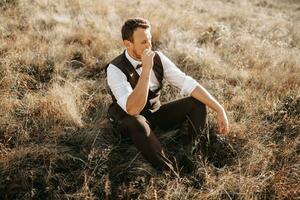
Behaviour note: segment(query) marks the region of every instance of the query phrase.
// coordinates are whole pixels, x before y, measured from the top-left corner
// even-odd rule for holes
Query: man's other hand
[[[222,111],[217,112],[217,121],[218,125],[219,133],[223,134],[227,134],[229,131],[229,124],[227,116],[225,110],[220,110]]]

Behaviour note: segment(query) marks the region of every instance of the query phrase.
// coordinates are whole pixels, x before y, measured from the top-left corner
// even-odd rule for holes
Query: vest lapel
[[[132,64],[131,63],[126,57],[125,54],[125,50],[123,54],[123,59],[125,63],[125,66],[128,66],[124,68],[128,71],[129,78],[127,75],[127,79],[132,81],[128,81],[130,82],[132,88],[136,88],[135,87],[138,81],[140,76],[139,75]]]

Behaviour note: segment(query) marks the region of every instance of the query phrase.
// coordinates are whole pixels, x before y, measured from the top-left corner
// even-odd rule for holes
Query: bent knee
[[[127,116],[121,120],[121,125],[127,129],[132,130],[136,130],[145,131],[143,130],[148,129],[149,125],[148,126],[147,120],[144,116],[140,115],[135,115],[137,116]]]
[[[201,110],[201,112],[203,112],[207,113],[207,109],[208,109],[206,104],[205,104],[198,100],[193,97],[190,97],[190,99],[192,106],[192,110]]]

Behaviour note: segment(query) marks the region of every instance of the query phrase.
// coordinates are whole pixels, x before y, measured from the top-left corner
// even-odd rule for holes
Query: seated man
[[[134,144],[141,152],[145,159],[149,161],[155,168],[162,169],[171,169],[173,172],[173,163],[166,156],[162,147],[153,130],[158,127],[164,130],[171,129],[188,120],[188,142],[192,142],[194,138],[202,134],[208,125],[208,117],[207,106],[217,113],[217,120],[219,132],[223,134],[227,134],[229,123],[224,108],[196,81],[192,78],[184,73],[171,61],[162,53],[152,51],[150,25],[147,20],[140,18],[128,19],[121,28],[123,42],[127,49],[123,53],[112,60],[106,67],[107,81],[113,101],[109,108],[108,113],[112,122],[115,124],[118,131],[122,136],[131,138]],[[161,105],[159,100],[163,79],[180,89],[182,94],[190,96],[170,102]]]

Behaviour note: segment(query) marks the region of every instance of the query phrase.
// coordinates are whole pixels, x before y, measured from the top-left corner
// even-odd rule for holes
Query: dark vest
[[[155,53],[154,60],[153,70],[156,77],[159,83],[159,87],[154,91],[152,91],[149,89],[147,101],[145,106],[141,112],[140,114],[145,116],[151,113],[151,111],[155,111],[155,110],[159,109],[160,105],[160,99],[159,99],[161,91],[162,85],[163,76],[164,76],[163,68],[160,57],[157,53]],[[118,56],[110,62],[110,63],[114,65],[122,71],[126,76],[128,81],[133,89],[134,89],[137,84],[138,81],[140,76],[139,75],[136,71],[134,67],[126,57],[125,52],[125,51],[120,55]],[[112,98],[113,102],[109,107],[108,111],[108,115],[111,121],[118,120],[122,118],[127,115],[128,115],[117,103],[116,99],[112,93],[109,87],[108,86],[108,90]],[[105,67],[105,71],[106,71],[109,64]]]

